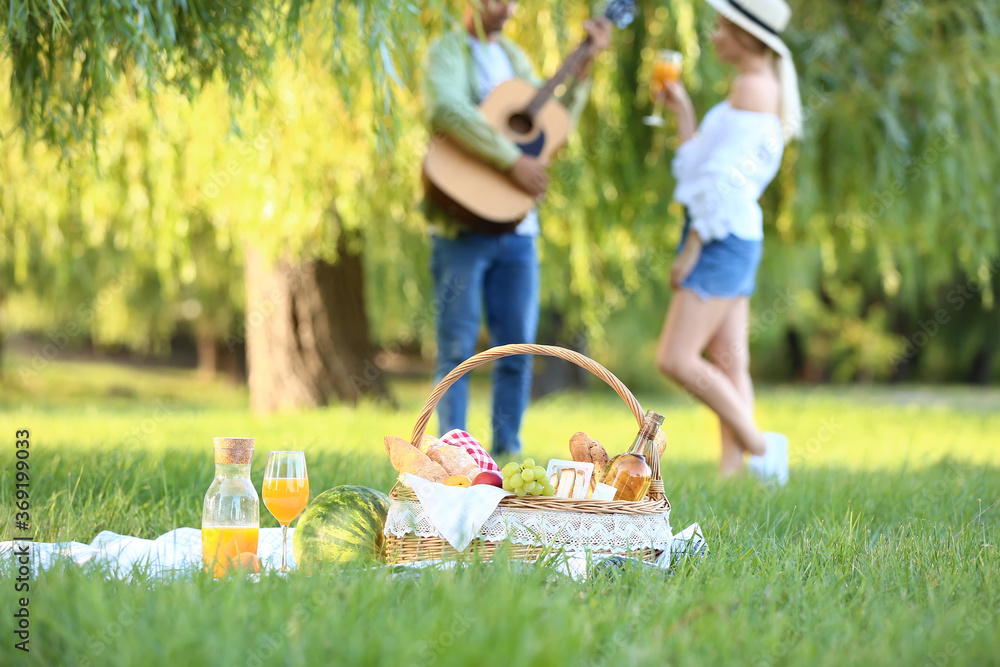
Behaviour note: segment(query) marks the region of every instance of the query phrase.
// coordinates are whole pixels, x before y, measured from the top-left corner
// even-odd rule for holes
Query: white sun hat
[[[781,89],[780,116],[785,143],[802,136],[802,113],[796,72],[790,51],[779,36],[787,26],[792,13],[788,5],[784,0],[705,0],[725,18],[759,39],[778,55],[778,72]]]

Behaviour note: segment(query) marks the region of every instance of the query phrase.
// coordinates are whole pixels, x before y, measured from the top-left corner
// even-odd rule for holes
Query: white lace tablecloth
[[[0,542],[0,563],[5,567],[10,558],[24,545],[28,545],[30,566],[34,576],[40,569],[47,569],[60,560],[66,560],[83,565],[90,564],[105,568],[110,576],[129,579],[137,568],[154,578],[167,578],[180,574],[189,574],[201,567],[201,530],[185,527],[172,530],[152,540],[121,535],[108,531],[101,531],[89,545],[78,542],[45,543],[23,542]],[[258,555],[267,569],[281,569],[281,528],[260,528],[258,544]],[[293,528],[288,529],[288,566],[294,569],[295,565],[292,547]]]
[[[479,530],[478,536],[488,541],[509,540],[515,544],[538,544],[540,536],[543,544],[570,552],[592,551],[617,554],[624,554],[632,550],[651,547],[657,550],[670,549],[674,537],[669,520],[669,512],[651,515],[626,515],[622,514],[602,515],[555,511],[522,510],[498,507]],[[384,531],[386,535],[401,537],[409,533],[422,537],[440,537],[439,531],[420,502],[391,499]]]

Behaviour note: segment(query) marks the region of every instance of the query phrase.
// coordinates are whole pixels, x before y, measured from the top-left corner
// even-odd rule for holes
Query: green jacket
[[[429,48],[425,81],[426,117],[431,133],[442,131],[470,152],[503,171],[509,170],[521,153],[518,147],[493,128],[478,111],[479,85],[468,40],[468,33],[463,30],[455,30],[440,37]],[[588,101],[591,82],[588,78],[581,80],[571,79],[567,81],[566,90],[558,99],[570,112],[574,126]],[[500,44],[508,56],[515,74],[537,86],[545,83],[535,74],[532,64],[524,52],[508,38],[500,36]],[[428,217],[444,235],[453,236],[461,225],[435,206],[425,201],[425,209]]]

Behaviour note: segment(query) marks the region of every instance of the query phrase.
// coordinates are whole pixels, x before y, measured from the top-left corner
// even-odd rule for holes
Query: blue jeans
[[[537,330],[539,303],[539,266],[535,237],[510,233],[498,236],[464,233],[455,238],[432,237],[431,271],[433,279],[438,355],[435,370],[435,382],[439,381],[456,366],[474,354],[484,309],[491,347],[514,343],[535,343]],[[521,449],[519,431],[523,413],[529,403],[533,361],[531,355],[517,355],[495,361],[492,376],[493,404],[492,417],[493,453],[499,455],[517,455]],[[469,391],[467,374],[450,388],[436,406],[441,434],[456,428],[465,430]]]

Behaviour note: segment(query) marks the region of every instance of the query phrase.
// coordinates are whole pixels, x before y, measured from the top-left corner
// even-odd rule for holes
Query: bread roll
[[[418,448],[422,453],[427,454],[432,449],[443,444],[438,438],[425,433],[420,442]]]
[[[448,472],[440,465],[433,461],[411,444],[399,436],[385,436],[384,441],[384,446],[390,457],[390,461],[395,469],[401,473],[410,473],[434,482],[441,482],[448,477]]]
[[[472,481],[481,471],[474,458],[460,447],[449,445],[441,445],[428,450],[428,456],[443,467],[449,475],[464,475]]]
[[[590,450],[592,445],[595,441],[582,432],[577,432],[570,438],[569,446],[571,455],[574,461],[581,462],[592,462]]]

